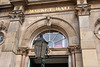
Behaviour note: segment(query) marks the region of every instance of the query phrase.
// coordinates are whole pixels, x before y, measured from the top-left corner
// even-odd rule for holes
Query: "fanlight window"
[[[40,37],[41,34],[42,35],[44,39],[48,42],[48,48],[64,48],[68,46],[68,41],[66,37],[64,35],[57,31],[53,30],[51,30],[43,32],[39,35],[37,37],[35,40]]]

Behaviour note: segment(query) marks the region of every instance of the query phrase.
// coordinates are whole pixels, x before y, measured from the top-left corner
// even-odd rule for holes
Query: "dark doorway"
[[[59,58],[55,57],[57,58],[46,58],[45,61],[45,67],[68,67],[68,58],[61,58],[57,57]],[[28,67],[41,67],[41,60],[40,59],[30,58],[30,66]]]

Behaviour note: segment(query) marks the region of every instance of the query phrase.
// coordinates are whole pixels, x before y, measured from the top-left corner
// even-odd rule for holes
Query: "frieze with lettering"
[[[72,6],[61,6],[63,7],[58,7],[46,8],[34,9],[30,9],[25,11],[25,14],[29,14],[40,13],[55,12],[64,11],[70,10],[74,10],[74,7]]]

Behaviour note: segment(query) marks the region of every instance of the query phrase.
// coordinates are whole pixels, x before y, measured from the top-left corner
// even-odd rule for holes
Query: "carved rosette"
[[[90,13],[90,5],[86,4],[84,5],[83,3],[82,5],[78,5],[76,8],[77,12],[78,10],[78,15],[89,15]]]
[[[23,14],[22,10],[15,10],[10,13],[9,14],[10,19],[11,17],[11,21],[18,21],[22,24],[24,21],[24,12]]]

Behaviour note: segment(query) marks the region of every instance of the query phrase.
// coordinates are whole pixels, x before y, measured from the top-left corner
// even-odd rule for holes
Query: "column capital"
[[[11,18],[11,22],[14,21],[18,21],[22,24],[24,21],[24,14],[22,10],[13,10],[13,11],[9,13],[9,17]]]
[[[27,55],[29,51],[29,48],[27,47],[19,47],[17,51],[17,54],[23,55]]]
[[[76,9],[78,13],[78,15],[90,15],[90,5],[86,4],[81,4],[77,5]]]
[[[81,52],[80,48],[82,47],[78,46],[69,46],[68,49],[70,53],[74,53]]]

